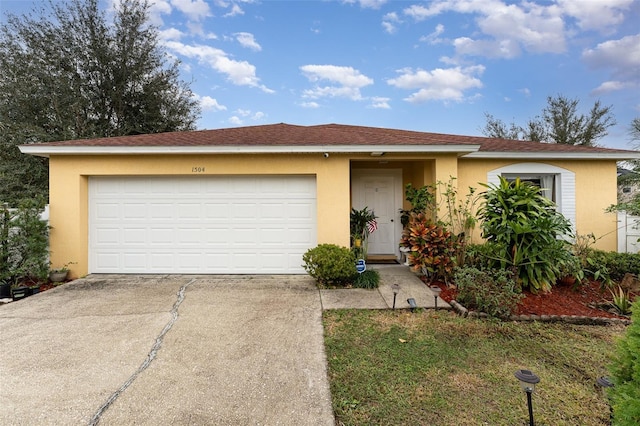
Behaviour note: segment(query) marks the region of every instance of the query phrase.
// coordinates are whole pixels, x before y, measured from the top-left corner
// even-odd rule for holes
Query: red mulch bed
[[[562,284],[554,286],[550,294],[533,294],[527,290],[523,292],[525,296],[518,305],[517,310],[513,313],[519,315],[570,315],[607,318],[629,318],[608,312],[603,309],[599,309],[592,306],[613,300],[607,289],[602,289],[600,282],[591,281],[579,286],[564,285]],[[442,290],[440,297],[447,302],[457,299],[457,290],[453,287],[449,287],[439,281],[430,285],[438,285]]]

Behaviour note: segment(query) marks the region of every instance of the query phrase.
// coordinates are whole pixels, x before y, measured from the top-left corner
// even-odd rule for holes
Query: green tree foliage
[[[637,301],[632,308],[632,323],[627,329],[624,337],[618,341],[616,355],[610,367],[614,384],[614,387],[609,389],[608,393],[610,397],[613,410],[613,425],[620,426],[630,426],[640,424],[640,305]]]
[[[572,255],[567,242],[558,238],[571,233],[571,224],[562,214],[557,211],[554,203],[541,195],[540,190],[537,186],[517,179],[511,183],[500,176],[500,183],[496,185],[485,185],[489,189],[483,194],[484,202],[479,211],[479,217],[482,222],[483,237],[487,240],[487,244],[495,244],[491,266],[497,268],[514,270],[514,278],[524,288],[528,288],[534,292],[542,291],[546,293],[561,275],[561,270],[566,262],[570,261]]]
[[[149,23],[149,4],[143,0],[121,0],[112,15],[99,9],[97,0],[69,0],[60,2],[52,1],[28,15],[9,15],[0,30],[0,200],[10,202],[47,192],[47,162],[19,154],[17,145],[51,141],[187,130],[194,129],[200,109],[188,85],[179,79],[178,62],[171,59],[158,42],[158,29]]]
[[[559,95],[555,97],[547,96],[547,105],[543,110],[541,115],[529,120],[523,127],[513,122],[508,125],[501,120],[494,117],[490,114],[485,113],[486,123],[481,130],[484,135],[488,137],[546,142],[574,145],[595,146],[597,141],[608,134],[608,128],[615,125],[616,121],[612,114],[612,106],[602,106],[599,100],[595,102],[587,115],[578,112],[579,99],[572,99]]]
[[[44,202],[32,199],[22,201],[18,209],[9,209],[5,206],[0,207],[0,281],[16,283],[22,279],[29,278],[41,280],[46,278],[49,270],[48,265],[48,224],[40,219],[40,214],[44,206]]]
[[[321,244],[316,247],[308,250],[303,256],[304,268],[308,274],[314,278],[322,285],[331,285],[342,286],[351,283],[357,275],[355,254],[349,249],[332,244]]]

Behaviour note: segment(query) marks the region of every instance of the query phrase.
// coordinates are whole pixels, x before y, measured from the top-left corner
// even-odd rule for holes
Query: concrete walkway
[[[128,424],[149,425],[334,425],[323,340],[322,309],[352,308],[387,309],[393,305],[392,284],[398,283],[401,289],[396,302],[396,308],[407,308],[406,298],[413,297],[421,308],[433,306],[433,294],[408,268],[397,265],[374,265],[383,278],[380,288],[375,290],[318,290],[313,279],[307,276],[155,276],[101,275],[89,276],[14,303],[0,306],[0,425],[124,425]]]
[[[434,294],[424,282],[406,266],[400,265],[368,265],[368,268],[377,270],[381,277],[379,288],[374,290],[358,289],[336,289],[320,290],[323,310],[336,309],[389,309],[393,307],[393,296],[392,284],[399,284],[400,290],[396,297],[395,309],[405,309],[410,307],[406,299],[413,298],[418,308],[435,308]],[[440,309],[451,309],[450,305],[438,297],[436,306]]]

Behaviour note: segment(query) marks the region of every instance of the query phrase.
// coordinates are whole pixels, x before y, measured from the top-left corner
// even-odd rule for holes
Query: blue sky
[[[562,95],[580,99],[580,111],[586,114],[596,100],[611,106],[618,123],[599,144],[615,148],[631,148],[628,130],[632,119],[640,115],[640,0],[578,0],[532,1],[478,0],[403,1],[368,0],[322,1],[180,0],[152,0],[152,22],[159,27],[162,41],[169,53],[182,61],[182,78],[189,81],[203,108],[198,127],[204,129],[277,123],[306,125],[334,123],[480,136],[486,112],[509,123],[525,124],[526,120],[541,113],[548,96]],[[36,3],[30,0],[0,0],[1,12],[25,13]],[[114,0],[103,0],[105,9],[113,6]]]

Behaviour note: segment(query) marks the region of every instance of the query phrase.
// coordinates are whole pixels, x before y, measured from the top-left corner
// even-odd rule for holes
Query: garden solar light
[[[529,415],[529,422],[530,426],[534,426],[534,421],[532,405],[532,394],[535,390],[535,385],[540,382],[539,377],[529,370],[522,369],[515,372],[515,376],[520,382],[522,388],[527,395],[527,399]]]
[[[431,290],[434,294],[434,302],[435,308],[437,311],[438,307],[437,304],[437,300],[441,292],[442,291],[440,287],[436,286],[431,286],[430,288]]]
[[[408,300],[407,298],[407,303],[408,303],[412,312],[414,312],[417,307],[417,306],[416,302],[414,298],[409,298]]]
[[[607,377],[605,376],[601,376],[603,377],[599,377],[596,381],[597,385],[601,387],[602,392],[605,399],[608,399],[607,389],[614,387],[614,383]],[[610,405],[610,417],[612,420],[613,416],[613,409]]]
[[[396,283],[391,286],[393,293],[393,305],[392,309],[395,309],[396,300],[397,294],[398,294],[400,290],[400,286]]]

